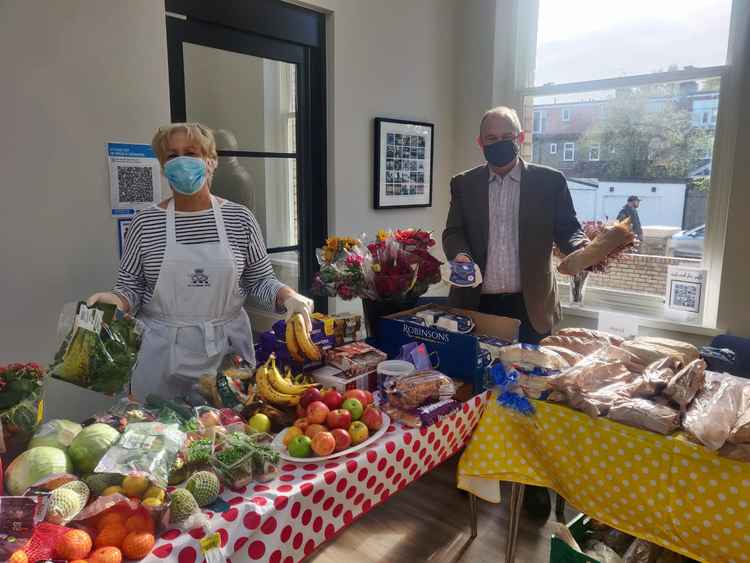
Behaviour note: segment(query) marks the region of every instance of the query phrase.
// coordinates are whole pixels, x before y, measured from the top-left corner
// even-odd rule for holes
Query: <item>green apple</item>
[[[348,430],[351,437],[352,445],[356,445],[365,441],[369,436],[369,431],[367,427],[364,423],[358,421],[354,421],[350,426]]]
[[[363,406],[361,402],[357,399],[348,399],[343,402],[342,407],[345,410],[349,411],[353,420],[359,420],[363,413]]]
[[[288,446],[288,451],[291,456],[301,458],[310,457],[312,450],[311,446],[313,441],[308,437],[303,435],[304,436],[298,436],[292,439]]]
[[[271,422],[268,416],[262,413],[256,413],[249,420],[247,425],[249,429],[255,432],[260,433],[268,433],[271,429]]]

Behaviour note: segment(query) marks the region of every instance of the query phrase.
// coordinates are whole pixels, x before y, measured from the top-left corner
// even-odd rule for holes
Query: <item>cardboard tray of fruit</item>
[[[329,460],[361,450],[372,444],[385,434],[390,425],[391,420],[387,413],[381,411],[382,417],[382,426],[365,440],[356,445],[350,447],[339,451],[334,451],[331,455],[320,457],[295,457],[289,454],[287,448],[284,444],[284,436],[291,428],[287,428],[278,433],[273,440],[272,445],[279,453],[281,458],[287,461],[298,462],[316,462]]]

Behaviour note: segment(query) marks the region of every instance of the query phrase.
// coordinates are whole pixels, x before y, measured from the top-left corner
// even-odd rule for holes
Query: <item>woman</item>
[[[113,291],[91,295],[87,303],[110,303],[142,320],[145,326],[139,357],[131,380],[131,392],[140,401],[152,393],[168,398],[186,395],[200,376],[217,370],[224,355],[231,351],[254,363],[254,352],[250,322],[243,305],[248,296],[267,308],[285,312],[288,320],[294,313],[301,313],[309,326],[313,302],[275,279],[258,223],[247,207],[210,195],[210,186],[217,163],[216,143],[212,131],[199,123],[178,123],[159,128],[151,143],[173,192],[172,198],[136,214],[127,234],[117,282]]]

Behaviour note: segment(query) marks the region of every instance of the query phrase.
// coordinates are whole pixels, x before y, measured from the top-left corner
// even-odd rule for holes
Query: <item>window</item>
[[[533,133],[538,134],[544,133],[546,122],[547,116],[545,111],[538,110],[533,112]]]
[[[547,138],[564,138],[562,159],[568,181],[590,182],[591,189],[570,192],[580,217],[597,221],[615,217],[630,196],[643,184],[658,186],[658,190],[642,200],[638,211],[643,226],[664,225],[680,230],[707,223],[707,241],[712,239],[707,200],[725,202],[722,198],[695,197],[690,179],[710,174],[719,107],[722,97],[723,77],[736,69],[727,65],[729,46],[735,54],[742,47],[728,42],[733,0],[695,0],[688,5],[676,0],[631,0],[626,3],[607,3],[606,9],[594,9],[594,0],[576,0],[572,3],[555,0],[535,0],[538,9],[519,12],[521,44],[537,43],[533,56],[519,49],[520,76],[529,77],[518,93],[525,98],[523,106],[534,112],[543,106],[550,115],[559,109],[559,120],[550,120],[544,132]],[[662,311],[665,281],[657,273],[640,283],[633,283],[622,268],[613,268],[604,276],[589,280],[589,291],[601,297],[600,304],[628,303],[630,310],[647,315]],[[654,261],[654,271],[666,270],[665,245],[651,244],[646,240],[639,251]],[[684,264],[710,268],[712,245],[700,243],[698,257]],[[588,157],[575,158],[575,144],[588,148]],[[705,22],[698,30],[691,22]],[[703,185],[709,186],[711,177],[704,177]],[[523,37],[535,30],[536,38]],[[534,13],[538,21],[526,20]],[[592,217],[583,217],[588,209]]]
[[[589,161],[599,161],[600,159],[600,149],[599,144],[592,144],[589,148]]]
[[[575,161],[575,143],[571,142],[564,143],[563,160],[566,161]]]
[[[550,154],[557,154],[557,143],[551,143],[550,146]]]

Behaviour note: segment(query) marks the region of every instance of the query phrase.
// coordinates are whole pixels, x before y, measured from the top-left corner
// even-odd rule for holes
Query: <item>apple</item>
[[[343,428],[335,428],[329,433],[334,437],[336,444],[334,451],[341,451],[346,449],[350,447],[352,443],[352,439],[347,430]]]
[[[341,408],[341,405],[344,399],[342,395],[335,389],[331,389],[322,394],[322,400],[332,411]]]
[[[300,404],[298,404],[296,408],[296,414],[297,418],[302,418],[306,417],[306,409]]]
[[[303,436],[303,431],[298,427],[293,426],[288,428],[283,437],[283,442],[284,446],[288,446],[291,441],[298,436]]]
[[[310,457],[311,449],[311,439],[305,436],[297,436],[289,442],[287,449],[290,455],[294,457],[304,458],[305,457]]]
[[[304,433],[307,428],[310,424],[306,417],[303,417],[298,419],[294,422],[294,426],[297,427]]]
[[[330,410],[326,404],[321,401],[314,401],[307,406],[307,420],[313,424],[322,424],[325,422]]]
[[[333,435],[330,432],[324,431],[316,434],[312,441],[311,447],[313,451],[317,456],[322,457],[330,455],[334,450],[336,446],[336,441]]]
[[[363,412],[363,408],[362,403],[357,399],[352,398],[346,399],[343,403],[342,408],[350,412],[352,420],[359,420]]]
[[[312,439],[320,432],[325,432],[328,430],[325,425],[317,424],[309,424],[304,433],[305,435]]]
[[[313,402],[320,401],[322,397],[320,391],[316,388],[310,388],[305,391],[302,396],[299,404],[305,409]]]
[[[355,399],[359,401],[363,406],[368,404],[368,400],[367,396],[363,390],[357,389],[349,389],[344,394],[344,400],[351,399]]]
[[[369,431],[366,425],[359,421],[354,421],[350,426],[348,430],[350,437],[351,435],[352,445],[356,445],[361,443],[365,441],[369,436]]]
[[[383,423],[383,418],[381,413],[376,407],[368,406],[364,411],[362,415],[360,420],[366,425],[369,430],[374,432],[378,430],[382,427]]]
[[[327,417],[326,423],[328,427],[332,429],[339,428],[348,428],[352,421],[352,415],[348,410],[342,409],[337,409],[330,412]]]
[[[362,404],[365,406],[374,405],[374,399],[373,395],[370,391],[364,390],[363,392],[365,395],[366,401],[367,402]]]

